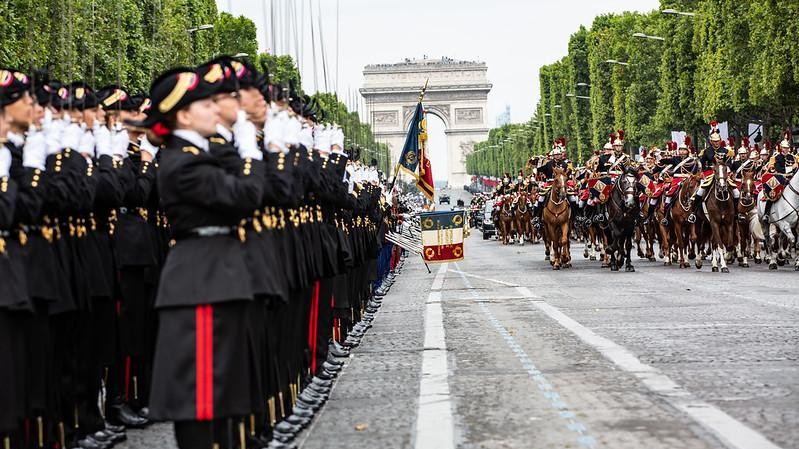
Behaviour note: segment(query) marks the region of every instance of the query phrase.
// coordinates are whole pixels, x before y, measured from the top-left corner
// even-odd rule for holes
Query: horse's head
[[[716,190],[720,193],[726,193],[728,190],[727,179],[729,175],[729,169],[727,165],[723,163],[719,163],[714,165],[715,180]]]
[[[556,167],[553,172],[553,182],[551,187],[552,195],[557,201],[564,201],[567,195],[566,189],[567,187],[567,178],[565,170],[559,167]]]
[[[742,171],[742,178],[740,191],[741,195],[740,199],[742,203],[747,204],[751,204],[754,198],[755,194],[755,175],[753,171],[749,170]]]
[[[624,205],[626,209],[631,209],[637,204],[636,197],[637,178],[633,171],[628,170],[619,177],[618,182],[619,189],[624,194]]]

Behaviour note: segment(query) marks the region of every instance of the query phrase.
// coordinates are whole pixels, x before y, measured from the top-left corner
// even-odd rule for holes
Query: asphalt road
[[[466,258],[461,262],[432,266],[430,275],[419,258],[409,257],[405,268],[384,302],[374,325],[341,374],[322,413],[298,440],[302,448],[669,448],[799,448],[799,273],[786,269],[770,273],[763,264],[744,269],[731,265],[731,274],[665,267],[659,262],[635,260],[636,273],[613,273],[582,257],[582,246],[573,244],[574,268],[555,272],[544,259],[542,245],[504,246],[493,240],[483,241],[476,230],[466,242]],[[131,433],[127,447],[170,447],[167,426]]]

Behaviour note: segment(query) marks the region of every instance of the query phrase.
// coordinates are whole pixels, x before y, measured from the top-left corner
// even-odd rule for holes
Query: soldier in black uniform
[[[724,164],[730,167],[735,154],[734,148],[734,140],[731,136],[728,147],[722,147],[723,142],[717,127],[719,123],[711,121],[710,146],[705,148],[699,158],[703,171],[712,170],[715,164]],[[689,200],[689,207],[692,211],[687,220],[693,224],[696,220],[696,209],[702,201],[708,185],[707,180],[703,182],[695,193]],[[740,192],[735,186],[732,190],[733,199],[737,208],[737,203],[740,197]],[[718,182],[725,182],[728,180],[718,180]]]
[[[176,438],[180,448],[228,447],[233,421],[251,413],[251,389],[259,381],[253,378],[255,360],[243,348],[247,346],[247,316],[253,294],[241,242],[236,229],[241,219],[250,215],[261,203],[264,181],[263,153],[241,146],[238,151],[244,161],[240,173],[230,174],[210,152],[208,138],[216,134],[219,109],[211,98],[221,81],[209,82],[192,69],[178,68],[162,74],[152,85],[150,95],[153,105],[145,122],[132,124],[152,129],[151,139],[165,139],[158,176],[161,200],[170,223],[175,242],[168,255],[161,278],[156,304],[159,311],[159,329],[149,413],[153,419],[174,421]]]
[[[788,163],[791,147],[791,142],[792,136],[790,130],[786,130],[783,134],[783,138],[777,148],[777,150],[766,165],[764,174],[768,173],[774,175],[774,179],[776,179],[784,186],[787,182],[788,168],[794,169],[793,164]],[[774,201],[768,200],[765,206],[764,220],[768,223],[770,219],[770,213]]]
[[[150,354],[148,332],[151,304],[154,297],[154,285],[148,281],[146,273],[157,266],[157,259],[147,220],[146,202],[155,189],[156,170],[154,162],[157,150],[146,142],[143,146],[140,141],[144,136],[144,130],[124,125],[125,121],[141,119],[139,110],[144,100],[143,96],[134,97],[121,87],[112,85],[97,91],[98,100],[107,117],[107,127],[114,132],[112,139],[112,150],[120,167],[120,176],[126,179],[121,206],[99,215],[98,220],[111,237],[116,271],[120,344],[121,350],[106,382],[106,395],[110,403],[105,413],[111,419],[132,428],[141,427],[147,424],[148,420],[137,412],[146,407],[146,397],[149,391]]]

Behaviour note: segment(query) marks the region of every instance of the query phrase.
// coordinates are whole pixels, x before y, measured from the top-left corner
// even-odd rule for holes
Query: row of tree
[[[218,12],[215,0],[5,0],[0,3],[0,65],[30,72],[47,68],[52,78],[65,81],[84,80],[96,88],[109,84],[119,84],[134,92],[146,92],[152,80],[158,73],[175,66],[192,66],[220,54],[245,54],[260,67],[262,62],[268,66],[272,83],[287,86],[290,82],[302,93],[300,70],[291,56],[258,53],[257,30],[255,23],[243,16],[236,17],[224,12]],[[387,147],[376,142],[369,125],[361,123],[358,112],[351,112],[332,94],[323,93],[315,95],[326,118],[343,126],[347,145],[354,146],[368,164],[374,159],[387,172],[390,164]]]
[[[527,153],[541,154],[550,150],[552,141],[561,135],[568,138],[568,155],[572,160],[583,162],[606,142],[610,133],[618,129],[625,129],[629,148],[665,144],[673,130],[683,130],[695,136],[701,146],[711,120],[728,121],[730,134],[740,137],[747,134],[749,123],[761,124],[763,136],[777,139],[782,130],[796,123],[799,110],[799,64],[794,64],[791,58],[799,52],[799,2],[792,0],[737,1],[733,0],[661,0],[661,11],[601,15],[596,17],[590,29],[581,27],[570,38],[567,55],[555,63],[541,67],[539,74],[540,99],[525,135],[499,143],[486,142],[478,145],[472,159],[470,173],[495,176],[523,167],[524,161],[516,157],[518,141],[532,142]],[[497,165],[498,161],[516,161],[516,165]]]

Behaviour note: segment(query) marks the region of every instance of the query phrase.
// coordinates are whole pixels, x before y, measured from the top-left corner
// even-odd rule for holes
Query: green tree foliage
[[[602,148],[611,132],[621,128],[626,131],[628,151],[642,146],[661,145],[670,138],[670,131],[687,130],[701,146],[711,120],[727,121],[734,136],[739,138],[746,133],[750,122],[765,126],[764,135],[775,139],[785,127],[796,125],[799,112],[799,65],[793,61],[799,49],[799,3],[793,0],[740,1],[734,0],[661,0],[661,9],[694,12],[695,16],[663,14],[659,12],[608,14],[596,17],[590,29],[580,28],[570,37],[567,55],[554,63],[540,67],[539,74],[540,99],[529,124],[515,125],[525,133],[526,157],[520,156],[513,140],[501,138],[508,130],[500,127],[466,159],[470,174],[496,176],[522,168],[530,155],[548,152],[553,140],[562,134],[568,139],[567,152],[572,161],[584,162],[592,150]],[[633,33],[660,36],[663,40],[633,37]],[[609,59],[627,64],[608,63]]]
[[[254,23],[244,16],[235,17],[228,13],[221,12],[217,21],[215,31],[218,37],[219,43],[218,52],[233,55],[241,53],[256,56],[258,51],[257,29]]]

